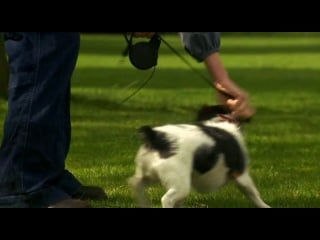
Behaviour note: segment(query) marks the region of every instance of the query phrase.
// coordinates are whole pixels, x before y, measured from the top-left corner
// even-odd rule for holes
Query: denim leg
[[[4,134],[0,151],[0,207],[44,207],[63,199],[68,198],[81,187],[79,181],[69,172],[65,168],[65,160],[69,150],[71,133],[70,114],[70,90],[71,78],[76,62],[79,50],[80,38],[79,33],[73,32],[15,32],[13,33],[4,33],[6,41],[6,47],[9,59],[10,73],[8,111],[4,128]]]

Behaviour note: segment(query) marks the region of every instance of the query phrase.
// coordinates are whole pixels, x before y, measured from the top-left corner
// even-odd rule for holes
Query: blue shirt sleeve
[[[220,33],[218,32],[179,32],[180,38],[181,36],[182,43],[186,51],[193,57],[198,61],[201,62],[208,56],[211,54],[220,50]]]

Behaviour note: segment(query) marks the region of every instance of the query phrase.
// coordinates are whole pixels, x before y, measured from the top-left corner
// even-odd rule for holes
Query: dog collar
[[[231,123],[233,123],[239,125],[239,123],[236,119],[229,116],[230,115],[218,114],[219,117]]]

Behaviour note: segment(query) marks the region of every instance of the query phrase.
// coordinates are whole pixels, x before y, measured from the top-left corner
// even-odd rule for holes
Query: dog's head
[[[196,121],[200,121],[199,122],[211,120],[217,122],[227,121],[230,122],[235,123],[239,125],[239,123],[236,118],[232,117],[230,109],[226,106],[222,105],[205,105],[201,107],[197,114],[197,116]]]

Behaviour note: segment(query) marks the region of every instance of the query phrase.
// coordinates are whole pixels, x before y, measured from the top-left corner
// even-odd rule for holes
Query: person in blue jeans
[[[9,69],[4,48],[4,41],[1,33],[0,35],[0,98],[5,99],[6,101],[7,97],[8,82],[9,76]]]
[[[70,104],[71,78],[75,68],[79,51],[80,41],[80,33],[76,32],[3,32],[10,68],[8,107],[0,153],[0,207],[15,208],[85,208],[90,207],[85,199],[98,199],[107,197],[103,189],[95,186],[83,186],[65,167],[65,162],[69,149],[71,138]],[[218,100],[229,105],[236,117],[245,118],[252,116],[255,112],[249,101],[248,94],[237,86],[229,77],[223,66],[218,52],[220,45],[218,34],[199,32],[189,33],[180,33],[185,49],[199,61],[204,61],[217,86],[233,95],[235,99],[231,101],[221,96]],[[136,32],[135,37],[150,37],[155,33],[149,32]]]
[[[76,32],[3,32],[10,68],[10,73],[8,107],[8,111],[4,127],[4,133],[0,153],[0,207],[90,207],[82,198],[98,198],[106,196],[102,188],[83,186],[65,167],[65,160],[69,150],[71,133],[70,108],[70,91],[71,77],[74,70],[79,50],[80,34]]]

